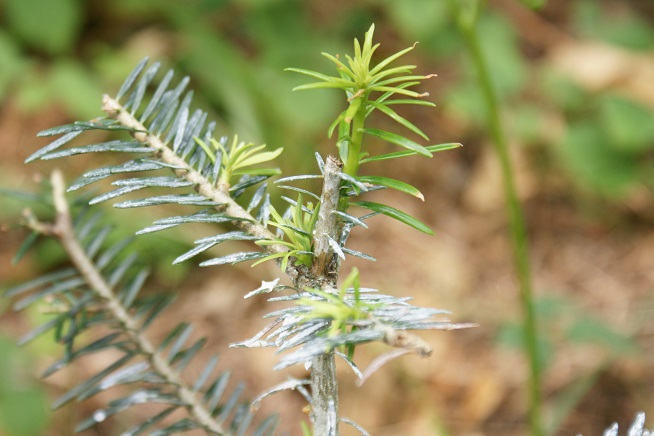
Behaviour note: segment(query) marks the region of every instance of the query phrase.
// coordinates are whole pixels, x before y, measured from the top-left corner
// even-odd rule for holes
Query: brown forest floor
[[[357,389],[354,375],[341,365],[341,406],[344,414],[377,436],[439,434],[437,428],[447,429],[451,435],[526,435],[526,361],[519,349],[498,343],[503,326],[521,321],[518,292],[513,273],[500,180],[489,144],[474,135],[466,137],[462,127],[447,119],[430,120],[442,131],[427,133],[434,137],[461,138],[465,148],[440,154],[431,161],[411,160],[390,174],[415,185],[425,194],[426,203],[386,193],[385,201],[426,221],[436,232],[436,237],[427,237],[387,218],[374,218],[372,229],[355,231],[348,244],[378,258],[377,262],[348,262],[360,268],[364,284],[395,295],[415,295],[415,304],[451,310],[453,321],[479,323],[477,329],[423,334],[435,349],[429,360],[407,355],[390,363]],[[597,200],[580,200],[555,170],[544,171],[537,154],[514,146],[518,182],[529,227],[534,286],[537,298],[558,302],[556,308],[546,312],[541,319],[542,333],[552,342],[551,359],[543,378],[546,405],[561,404],[561,394],[584,377],[594,377],[591,387],[583,394],[556,434],[599,435],[612,421],[620,421],[622,429],[640,409],[654,417],[654,303],[652,296],[654,277],[654,207],[651,202],[611,204]],[[263,300],[242,301],[243,290],[255,289],[261,280],[274,277],[275,269],[245,267],[199,270],[185,283],[174,309],[174,321],[189,320],[197,324],[197,334],[210,335],[209,351],[221,351],[223,368],[232,367],[236,379],[246,380],[250,397],[285,379],[287,373],[302,377],[301,367],[288,372],[270,372],[277,358],[268,350],[225,350],[227,344],[251,336],[265,324]],[[15,174],[14,185],[30,185],[31,176],[21,168],[24,158],[34,150],[33,131],[67,122],[56,108],[27,118],[7,102],[0,110],[1,172]],[[592,338],[573,340],[566,336],[567,328],[580,317],[588,317],[639,344],[638,352],[626,353],[617,345],[611,348]],[[281,411],[285,427],[294,435],[298,420],[303,418],[301,397],[293,393],[285,393],[263,402],[263,411]],[[29,262],[11,271],[8,266],[19,241],[17,234],[1,232],[0,278],[29,276]],[[47,383],[55,392],[103,366],[103,357],[95,357]],[[25,321],[18,315],[7,314],[0,322],[0,328],[15,335],[26,330]],[[376,345],[363,348],[357,360],[363,367],[385,348]],[[62,428],[69,426],[70,414],[56,417]],[[153,330],[154,337],[171,327],[160,322]],[[91,434],[113,434],[106,426]],[[43,367],[52,359],[44,357]]]
[[[485,144],[470,144],[463,152],[452,151],[428,162],[410,162],[411,168],[395,169],[424,192],[426,204],[399,196],[385,200],[422,218],[434,228],[438,236],[428,237],[382,217],[370,229],[354,232],[349,245],[377,256],[378,262],[356,262],[367,285],[397,295],[415,295],[417,304],[451,310],[454,321],[479,323],[479,327],[460,331],[424,334],[434,348],[434,355],[425,361],[411,355],[391,362],[358,389],[351,371],[342,366],[341,405],[346,414],[377,435],[432,434],[439,425],[458,435],[525,435],[525,389],[527,377],[525,360],[517,349],[498,345],[498,331],[503,324],[519,322],[520,315],[498,179],[484,152],[475,152]],[[528,168],[519,172],[519,184],[533,187],[523,198],[530,234],[534,285],[538,297],[557,297],[564,305],[544,319],[544,333],[554,341],[554,356],[544,378],[544,392],[550,403],[555,403],[557,395],[582,377],[596,374],[596,381],[567,418],[559,434],[598,434],[613,420],[629,421],[635,411],[650,406],[654,387],[651,290],[654,277],[651,254],[654,249],[654,229],[646,222],[611,211],[606,216],[584,215],[565,192],[552,191],[545,180],[527,180],[539,173]],[[199,271],[184,287],[174,309],[174,320],[191,320],[197,324],[199,334],[209,334],[211,350],[221,350],[224,367],[234,367],[235,378],[247,380],[251,396],[284,379],[286,374],[268,371],[277,359],[267,350],[223,350],[227,344],[255,333],[263,324],[263,301],[240,302],[243,289],[255,289],[260,270],[245,268]],[[637,340],[642,350],[635,355],[620,355],[592,344],[566,341],[563,332],[571,317],[590,314],[613,329]],[[40,114],[38,118],[24,119],[4,107],[2,144],[16,144],[16,150],[3,149],[4,168],[20,165],[29,150],[22,126],[47,126],[57,122],[57,112]],[[277,410],[285,414],[285,428],[293,429],[301,415],[302,401],[295,394],[283,394],[264,403],[264,410]],[[105,358],[99,357],[49,382],[54,391],[104,365]],[[0,277],[10,276],[7,266],[18,241],[13,235],[4,233]],[[3,323],[8,331],[24,331],[25,326],[17,316],[6,316]],[[362,367],[382,350],[381,346],[369,346],[358,356]],[[274,269],[265,270],[266,279],[274,276]],[[300,368],[289,372],[301,377]]]

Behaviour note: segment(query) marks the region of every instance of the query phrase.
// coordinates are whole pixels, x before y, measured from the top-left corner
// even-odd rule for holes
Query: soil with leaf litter
[[[377,262],[347,261],[343,272],[355,265],[360,269],[363,284],[397,296],[413,295],[417,305],[451,310],[452,321],[478,323],[479,327],[457,331],[420,333],[435,349],[428,360],[410,354],[389,362],[359,388],[351,369],[339,362],[341,414],[359,423],[373,435],[527,435],[526,412],[527,363],[520,348],[520,315],[518,289],[514,278],[499,171],[489,143],[479,137],[468,135],[456,119],[439,119],[420,112],[408,117],[424,128],[434,143],[456,140],[464,143],[464,148],[437,154],[432,160],[413,158],[400,161],[389,170],[381,164],[363,168],[370,174],[382,174],[409,182],[423,191],[426,201],[388,192],[372,194],[385,196],[384,202],[416,216],[433,228],[437,236],[429,237],[383,216],[370,219],[370,230],[356,229],[347,244],[377,258]],[[650,425],[653,419],[654,365],[653,289],[654,209],[650,201],[601,201],[576,190],[560,170],[544,167],[538,150],[513,147],[516,176],[529,227],[531,258],[545,365],[543,381],[548,423],[556,423],[558,408],[564,411],[558,434],[598,435],[615,420],[623,430],[639,410],[647,411]],[[246,397],[252,398],[291,375],[300,378],[307,374],[301,366],[278,372],[270,371],[279,358],[270,350],[227,349],[228,344],[249,338],[267,323],[261,317],[269,311],[262,297],[243,301],[242,295],[280,274],[272,263],[253,268],[244,265],[195,269],[173,290],[167,275],[152,285],[150,292],[180,291],[178,300],[169,311],[174,323],[184,320],[195,323],[195,335],[210,338],[204,353],[221,352],[221,368],[231,368],[234,380],[247,381]],[[548,61],[557,64],[581,82],[614,87],[652,105],[651,80],[645,56],[626,57],[630,75],[616,79],[611,68],[587,69],[596,51],[561,36],[553,27],[527,20],[509,1],[497,1],[517,25],[521,38],[537,48],[546,40],[553,46],[539,48],[552,54]],[[9,100],[0,109],[0,182],[30,190],[35,167],[23,166],[24,159],[41,145],[33,132],[69,121],[55,108],[25,117]],[[299,435],[299,421],[308,419],[301,396],[287,391],[262,401],[261,413],[280,412],[283,430]],[[21,238],[13,232],[0,231],[0,277],[15,282],[33,277],[36,259],[25,259],[14,269],[9,264]],[[53,397],[105,367],[110,358],[99,354],[45,381]],[[104,395],[55,413],[49,435],[56,436],[96,408],[106,406]],[[16,337],[30,328],[24,316],[7,313],[0,320],[0,330]],[[378,344],[358,348],[354,360],[362,369],[389,347]],[[82,158],[67,164],[68,183],[86,167]],[[149,330],[154,339],[162,337],[169,328],[164,316]],[[85,434],[112,435],[120,425],[103,424]],[[35,365],[43,370],[56,356],[42,353]],[[448,73],[446,69],[439,80],[429,86],[446,86]],[[181,235],[189,243],[197,234]],[[184,266],[169,266],[171,271],[183,271]],[[345,426],[343,435],[358,434]],[[327,143],[320,151],[332,150]],[[190,375],[201,369],[190,367]],[[169,254],[171,260],[182,252]]]
[[[401,178],[423,190],[427,202],[392,193],[374,193],[385,196],[385,201],[422,219],[434,228],[436,237],[429,237],[385,217],[372,218],[369,230],[356,229],[348,245],[375,256],[378,262],[348,261],[345,266],[356,265],[361,271],[362,283],[394,295],[413,295],[417,305],[449,309],[453,321],[478,323],[480,327],[459,331],[422,333],[435,350],[428,360],[411,355],[389,362],[360,387],[356,387],[356,377],[346,365],[339,365],[341,412],[376,435],[412,434],[437,434],[440,428],[458,435],[521,435],[526,433],[525,408],[526,362],[518,347],[519,300],[514,280],[499,178],[486,144],[474,138],[463,139],[464,149],[441,153],[431,160],[409,159],[394,167],[391,177]],[[527,153],[515,156],[518,166],[518,184],[524,188],[522,195],[530,231],[534,286],[536,290],[547,365],[543,385],[548,404],[558,405],[584,377],[591,381],[588,388],[580,392],[572,411],[567,414],[558,434],[598,434],[615,419],[624,426],[638,410],[645,408],[654,384],[651,312],[653,226],[621,209],[610,209],[611,219],[583,214],[572,195],[542,174]],[[197,269],[183,282],[178,300],[170,312],[176,322],[187,319],[196,325],[196,334],[210,337],[206,352],[220,350],[223,368],[232,368],[234,380],[246,380],[246,393],[250,398],[291,376],[302,377],[306,371],[299,367],[277,373],[270,370],[278,358],[269,350],[225,349],[228,344],[250,337],[267,322],[260,317],[267,312],[263,297],[242,301],[242,295],[277,275],[272,264],[253,269],[248,266]],[[301,396],[289,391],[263,401],[262,412],[280,412],[283,428],[296,435],[299,421],[308,419]],[[3,151],[3,169],[16,168],[34,147],[19,129],[3,129],[3,144],[14,144],[17,148]],[[46,382],[56,392],[104,366],[107,358],[96,356]],[[26,276],[31,268],[27,261],[17,270],[6,270],[18,239],[3,232],[2,277]],[[359,348],[354,360],[363,368],[388,347],[376,344]],[[6,315],[2,322],[4,329],[15,334],[24,331],[25,321],[15,315]],[[102,405],[102,395],[70,411],[79,417]],[[3,125],[33,125],[4,108]],[[162,318],[150,331],[154,338],[169,327]],[[44,125],[56,125],[57,113],[46,113]],[[101,426],[91,434],[114,434],[109,426]],[[56,413],[55,422],[69,419],[65,413]],[[42,356],[39,366],[46,366],[53,357]],[[575,320],[587,319],[585,331]],[[31,177],[21,175],[24,185]],[[357,434],[347,428],[343,434]]]

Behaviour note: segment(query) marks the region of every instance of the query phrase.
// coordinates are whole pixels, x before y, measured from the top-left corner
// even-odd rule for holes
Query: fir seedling
[[[412,306],[408,298],[391,296],[363,286],[364,278],[353,268],[338,286],[342,260],[350,256],[372,260],[372,256],[347,245],[348,236],[354,227],[368,228],[367,219],[381,213],[429,235],[432,229],[414,217],[392,206],[367,200],[366,193],[388,187],[425,200],[418,189],[402,181],[376,175],[360,174],[365,163],[419,155],[430,158],[435,152],[455,148],[460,144],[422,145],[397,133],[371,128],[367,124],[370,115],[377,110],[416,136],[428,138],[419,128],[391,108],[395,105],[433,106],[414,88],[432,75],[413,75],[414,65],[395,65],[413,46],[374,64],[373,55],[379,44],[373,44],[374,25],[366,34],[362,45],[355,39],[353,56],[323,55],[336,66],[336,76],[295,68],[288,69],[320,80],[295,89],[335,88],[343,92],[345,107],[327,130],[330,137],[336,132],[335,144],[338,157],[316,155],[317,173],[277,179],[279,187],[299,193],[296,198],[280,197],[289,206],[285,212],[273,207],[265,182],[279,171],[267,166],[283,151],[232,139],[214,139],[215,125],[202,110],[191,111],[192,93],[184,91],[190,80],[184,77],[174,88],[172,71],[148,94],[160,65],[141,62],[129,76],[115,97],[103,97],[103,118],[52,128],[38,136],[60,136],[28,158],[28,162],[68,157],[86,153],[122,153],[124,162],[86,171],[68,189],[69,193],[113,176],[130,174],[111,183],[117,188],[85,201],[69,201],[61,172],[53,172],[51,191],[43,194],[43,203],[54,205],[54,222],[42,221],[28,211],[25,222],[37,236],[29,238],[21,253],[43,235],[60,241],[72,265],[11,289],[7,294],[19,298],[14,307],[19,310],[40,302],[57,308],[51,319],[23,337],[22,343],[51,330],[64,346],[64,357],[45,372],[48,376],[84,355],[111,349],[119,354],[106,368],[68,391],[54,403],[57,407],[74,400],[80,401],[118,385],[132,386],[132,392],[111,402],[78,425],[80,431],[141,403],[162,403],[162,411],[147,418],[122,434],[171,434],[200,428],[210,435],[274,434],[276,417],[253,417],[256,407],[264,397],[284,389],[297,389],[310,403],[311,431],[316,435],[336,435],[342,422],[362,429],[338,410],[338,384],[335,374],[335,356],[341,357],[364,380],[372,371],[361,371],[352,360],[359,345],[376,341],[425,357],[431,354],[431,347],[409,330],[464,328],[443,318],[447,311]],[[310,371],[306,380],[291,380],[270,389],[252,402],[240,400],[242,386],[227,393],[228,371],[217,372],[218,357],[209,360],[195,381],[189,382],[180,374],[204,346],[204,338],[191,343],[192,325],[183,323],[173,328],[157,347],[143,333],[156,317],[164,316],[171,299],[165,296],[140,296],[149,274],[127,240],[109,244],[112,227],[104,223],[103,210],[94,205],[135,192],[145,192],[143,197],[113,203],[119,209],[163,205],[195,206],[193,213],[160,219],[136,233],[153,233],[195,223],[218,224],[216,235],[196,240],[193,248],[177,257],[175,263],[186,261],[225,241],[245,241],[252,249],[205,260],[198,265],[204,267],[254,261],[254,266],[265,261],[276,261],[287,278],[284,286],[281,276],[246,294],[246,298],[276,292],[269,301],[286,302],[286,306],[267,315],[273,321],[252,338],[232,345],[236,347],[275,347],[281,355],[276,370],[303,363]],[[86,131],[107,130],[118,139],[68,148],[64,146]],[[397,146],[399,151],[381,154],[363,142],[369,136]],[[316,194],[294,184],[305,179],[322,179],[322,191]],[[81,333],[102,324],[104,336],[91,342]],[[171,191],[164,195],[148,194],[152,188]],[[394,351],[378,362],[398,356]],[[178,410],[187,412],[179,420]],[[222,225],[234,227],[223,232]]]

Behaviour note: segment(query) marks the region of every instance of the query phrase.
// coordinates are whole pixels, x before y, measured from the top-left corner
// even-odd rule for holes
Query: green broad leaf
[[[396,134],[376,129],[362,129],[363,132],[377,137],[385,141],[395,144],[413,151],[424,156],[432,158],[432,153],[428,149],[409,139]]]
[[[369,157],[362,159],[360,163],[364,163],[398,158],[409,156],[417,155],[417,152],[411,151],[400,151],[396,152],[385,154]],[[463,146],[459,143],[445,143],[443,144],[432,145],[424,148],[428,149],[427,150],[433,153],[458,148]]]
[[[389,206],[373,202],[363,201],[353,202],[350,204],[357,206],[386,215],[410,226],[426,234],[433,235],[433,231],[425,224],[413,217],[399,210]]]
[[[407,183],[394,179],[381,176],[359,176],[358,180],[363,182],[386,187],[388,188],[397,190],[408,194],[418,198],[424,202],[424,196],[418,189],[411,185]]]
[[[419,128],[409,121],[398,114],[393,110],[386,105],[379,103],[375,101],[369,101],[369,104],[395,121],[410,130],[417,134],[426,140],[430,140],[429,139],[426,134],[419,129]]]

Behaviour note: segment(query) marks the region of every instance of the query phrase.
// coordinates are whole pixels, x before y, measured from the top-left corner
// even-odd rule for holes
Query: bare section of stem
[[[163,356],[158,353],[153,345],[143,334],[138,323],[120,302],[113,290],[85,252],[74,233],[70,211],[65,196],[65,185],[62,173],[57,170],[52,174],[53,195],[56,214],[56,220],[51,232],[61,243],[75,267],[79,270],[89,287],[95,291],[105,303],[106,308],[121,325],[124,331],[150,363],[153,369],[165,379],[168,384],[175,387],[180,399],[187,404],[187,408],[193,419],[213,434],[225,435],[229,434],[212,417],[210,413],[181,378],[178,372],[171,367]]]
[[[314,259],[312,270],[314,275],[322,275],[329,277],[334,271],[329,271],[330,265],[335,261],[334,257],[336,254],[330,243],[330,240],[335,242],[339,240],[338,229],[338,217],[334,212],[338,209],[341,178],[339,176],[342,168],[342,164],[335,156],[328,156],[324,168],[323,174],[324,180],[320,203],[319,217],[316,225],[314,239]]]
[[[314,430],[314,435],[329,436],[338,436],[338,383],[336,377],[336,368],[334,354],[333,350],[312,359],[311,379],[312,399],[311,412]]]
[[[333,288],[337,280],[340,264],[337,260],[335,251],[331,244],[339,240],[339,228],[338,217],[334,212],[338,210],[340,191],[342,164],[335,156],[328,156],[325,165],[323,173],[324,177],[319,215],[316,224],[313,243],[314,247],[314,259],[311,271],[313,276],[326,285],[322,289]],[[336,369],[333,349],[326,353],[312,359],[311,365],[311,378],[312,396],[311,415],[313,420],[314,434],[328,436],[338,436],[338,383],[336,377]]]

